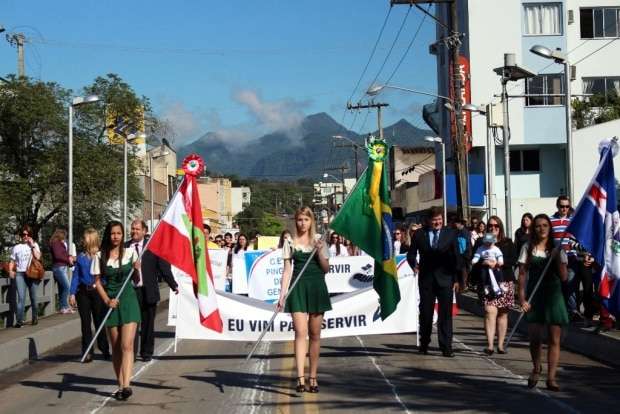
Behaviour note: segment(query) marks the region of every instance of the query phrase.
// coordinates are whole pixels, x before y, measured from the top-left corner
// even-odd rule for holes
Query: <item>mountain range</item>
[[[339,177],[341,173],[332,169],[346,164],[350,167],[344,176],[355,176],[353,148],[339,148],[335,146],[348,143],[343,140],[337,140],[332,137],[338,135],[344,136],[363,147],[366,134],[361,135],[347,129],[325,113],[317,113],[305,117],[297,129],[289,131],[277,131],[255,138],[242,146],[228,142],[216,132],[208,132],[196,140],[178,149],[178,159],[182,161],[187,154],[196,153],[205,160],[207,170],[212,174],[235,175],[240,177],[286,181],[301,178],[319,178],[327,170]],[[424,140],[425,136],[434,135],[431,131],[415,127],[402,118],[398,122],[384,128],[384,134],[389,144],[410,147],[427,147],[433,145]],[[364,151],[358,150],[360,172],[366,166],[367,158]]]

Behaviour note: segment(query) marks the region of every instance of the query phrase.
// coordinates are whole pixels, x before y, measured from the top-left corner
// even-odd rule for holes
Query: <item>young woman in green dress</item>
[[[140,272],[140,265],[137,254],[134,249],[125,249],[123,245],[124,239],[124,230],[122,224],[117,221],[111,221],[106,227],[104,232],[100,251],[92,262],[91,272],[95,277],[96,288],[104,303],[113,310],[105,323],[112,348],[112,360],[119,387],[112,396],[119,400],[126,400],[133,394],[130,385],[133,370],[134,356],[134,340],[137,326],[141,319],[140,308],[134,288],[130,285],[125,288],[119,297],[118,293],[133,267],[135,272]]]
[[[295,335],[295,356],[297,371],[297,392],[308,391],[314,393],[319,391],[317,379],[317,374],[320,349],[320,337],[324,312],[332,309],[325,281],[325,273],[329,271],[328,254],[325,243],[321,240],[315,240],[315,219],[312,210],[304,206],[295,213],[296,233],[292,241],[285,239],[282,249],[282,254],[284,265],[278,309],[292,314],[293,324]],[[315,249],[317,250],[300,279],[293,288],[285,304],[284,298],[292,281],[299,277],[301,270]],[[308,351],[307,339],[309,336],[309,384],[306,390],[305,377],[305,362]]]
[[[533,364],[533,370],[528,379],[528,388],[535,388],[542,370],[541,362],[542,340],[544,329],[547,325],[548,337],[548,361],[547,388],[552,391],[559,391],[559,387],[556,381],[556,373],[560,355],[560,342],[562,326],[568,325],[568,316],[562,292],[561,283],[567,280],[567,256],[563,250],[554,250],[554,243],[551,234],[551,222],[548,216],[544,214],[538,214],[533,221],[533,231],[530,231],[530,241],[523,245],[519,259],[519,295],[522,308],[526,315],[530,345],[530,352]],[[529,303],[528,299],[549,260],[552,261],[535,295]]]

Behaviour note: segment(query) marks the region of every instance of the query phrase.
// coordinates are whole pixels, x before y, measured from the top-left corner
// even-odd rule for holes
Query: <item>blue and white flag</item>
[[[603,265],[602,276],[599,291],[602,297],[608,298],[613,290],[615,282],[620,279],[620,216],[617,209],[616,186],[614,171],[613,158],[618,151],[618,145],[617,138],[602,141],[599,145],[600,161],[594,176],[580,202],[566,232],[572,235],[593,257],[597,263]]]

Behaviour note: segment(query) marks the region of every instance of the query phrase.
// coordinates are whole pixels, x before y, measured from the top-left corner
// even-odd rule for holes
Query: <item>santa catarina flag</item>
[[[384,140],[371,137],[367,144],[370,159],[366,170],[330,225],[335,232],[345,237],[369,255],[373,257],[375,261],[373,287],[379,296],[380,306],[380,315],[383,320],[395,311],[400,299],[400,295],[392,237],[393,229],[390,198],[385,160],[387,153],[387,145]]]
[[[147,247],[152,252],[191,277],[193,281],[194,291],[198,301],[200,316],[200,321],[203,326],[218,332],[222,332],[223,325],[218,308],[211,267],[204,233],[201,207],[196,179],[204,168],[203,160],[193,153],[184,160],[183,167],[185,174],[183,182],[170,202],[166,212],[160,221]]]
[[[599,291],[600,295],[604,298],[609,298],[614,289],[614,285],[620,278],[620,219],[616,197],[616,182],[614,170],[613,159],[618,150],[617,139],[605,140],[599,145],[600,161],[593,178],[586,190],[576,210],[566,231],[576,239],[593,257],[596,262],[603,267]]]

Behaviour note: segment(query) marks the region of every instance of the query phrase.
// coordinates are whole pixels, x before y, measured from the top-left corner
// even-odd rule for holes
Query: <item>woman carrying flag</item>
[[[530,352],[533,364],[533,370],[528,379],[528,388],[535,388],[542,370],[541,359],[543,330],[546,324],[548,331],[548,361],[547,388],[552,391],[559,391],[560,389],[556,381],[556,373],[560,355],[560,341],[562,326],[566,326],[569,322],[562,291],[561,283],[567,281],[567,265],[568,261],[565,251],[554,249],[550,218],[544,214],[540,214],[534,217],[532,234],[529,242],[522,247],[519,259],[519,295],[522,308],[526,315],[530,345]],[[532,298],[532,291],[540,278],[544,278],[540,285],[540,291]],[[544,273],[546,267],[549,269]]]
[[[113,310],[105,322],[112,347],[112,360],[119,387],[113,395],[116,400],[126,400],[133,394],[130,385],[133,370],[134,356],[134,341],[137,325],[141,320],[141,313],[135,290],[130,286],[124,289],[119,297],[118,292],[134,267],[134,275],[138,276],[140,271],[140,264],[137,253],[134,249],[125,249],[123,245],[124,237],[124,230],[122,224],[117,221],[110,221],[104,231],[101,248],[91,265],[91,272],[95,277],[96,288],[104,303]],[[105,278],[106,284],[102,285],[102,278]]]
[[[322,240],[315,240],[315,219],[311,209],[307,207],[303,207],[295,212],[296,234],[292,242],[288,239],[284,239],[282,257],[284,261],[284,270],[282,275],[280,296],[277,309],[292,313],[293,324],[295,335],[295,357],[297,369],[297,392],[308,391],[315,394],[319,391],[317,379],[317,375],[320,347],[320,336],[324,312],[332,309],[325,280],[325,273],[329,271],[328,253],[325,245]],[[305,377],[305,361],[308,350],[307,339],[309,335],[309,385],[306,390]],[[293,288],[285,303],[284,298],[292,281],[299,277],[300,279]],[[308,260],[311,260],[304,272],[300,275],[302,269]],[[313,255],[313,249],[317,249],[317,254]]]

